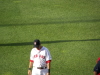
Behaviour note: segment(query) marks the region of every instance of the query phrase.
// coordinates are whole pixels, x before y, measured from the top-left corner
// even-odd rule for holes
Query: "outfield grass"
[[[33,46],[32,44],[33,40],[37,38],[41,40],[43,46],[45,46],[50,50],[52,57],[51,71],[51,75],[93,75],[93,68],[96,63],[96,59],[100,56],[100,49],[99,51],[100,43],[100,0],[74,0],[76,1],[68,0],[18,0],[0,0],[0,58],[0,75],[27,75],[27,71],[29,62],[29,58],[30,52]]]

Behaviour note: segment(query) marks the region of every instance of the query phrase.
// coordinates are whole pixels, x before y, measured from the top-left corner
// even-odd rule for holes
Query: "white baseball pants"
[[[46,69],[38,69],[35,67],[33,67],[32,71],[32,75],[46,75],[48,70]]]

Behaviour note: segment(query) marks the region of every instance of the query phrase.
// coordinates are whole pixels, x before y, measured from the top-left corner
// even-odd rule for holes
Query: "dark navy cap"
[[[34,39],[34,47],[38,48],[39,47],[41,43],[40,44],[40,40],[36,39],[35,41]]]

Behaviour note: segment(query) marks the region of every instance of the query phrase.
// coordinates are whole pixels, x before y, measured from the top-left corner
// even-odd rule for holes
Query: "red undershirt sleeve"
[[[30,62],[35,62],[32,60],[30,60]]]
[[[47,62],[46,60],[46,63],[50,63],[51,61],[52,60],[48,60]]]

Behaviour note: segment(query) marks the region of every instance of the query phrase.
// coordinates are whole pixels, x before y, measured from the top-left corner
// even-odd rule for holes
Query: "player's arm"
[[[29,68],[31,68],[32,70],[33,62],[34,61],[30,61],[29,64]]]
[[[47,67],[48,71],[47,75],[50,75],[50,70],[51,62],[50,64],[51,60],[50,60],[48,61],[47,62]]]
[[[52,59],[50,54],[49,50],[47,50],[46,57],[46,62],[48,71],[47,75],[51,75],[50,74],[51,62]]]
[[[32,73],[32,71],[33,61],[30,61],[29,63],[28,74],[29,75],[33,74]]]
[[[94,75],[97,75],[97,72],[94,71]]]

